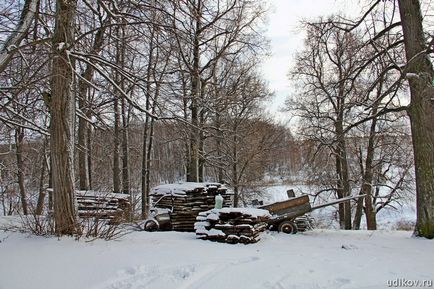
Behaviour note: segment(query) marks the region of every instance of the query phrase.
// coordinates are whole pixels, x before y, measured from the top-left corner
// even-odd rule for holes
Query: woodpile
[[[107,219],[113,222],[117,223],[128,218],[130,208],[129,195],[125,194],[112,193],[89,191],[77,191],[76,196],[78,208],[78,213],[79,217],[84,218],[90,218]]]
[[[223,207],[228,207],[232,206],[233,200],[233,195],[227,192],[226,188],[220,184],[208,183],[181,183],[177,184],[170,184],[158,186],[152,189],[151,194],[152,207],[155,208],[169,209],[171,229],[177,231],[185,231],[194,232],[194,224],[199,213],[214,208],[215,202],[215,196],[220,194],[223,198]]]
[[[221,209],[214,209],[204,212],[199,213],[196,219],[198,221],[195,223],[196,235],[201,239],[233,244],[240,243],[246,244],[255,243],[260,240],[260,233],[266,230],[268,226],[266,222],[271,216],[267,210],[243,208],[225,208]]]

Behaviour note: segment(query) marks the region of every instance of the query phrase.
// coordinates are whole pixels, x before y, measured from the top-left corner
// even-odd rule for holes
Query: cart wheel
[[[279,232],[282,232],[288,234],[296,234],[298,230],[297,226],[294,222],[290,221],[283,221],[283,222],[279,224],[278,229]]]
[[[144,225],[144,230],[150,232],[154,232],[159,230],[159,225],[157,221],[152,219],[148,220],[147,220]]]

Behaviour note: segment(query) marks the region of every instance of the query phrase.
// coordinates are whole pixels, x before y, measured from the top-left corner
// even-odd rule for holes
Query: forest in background
[[[385,206],[396,205],[416,185],[419,235],[433,235],[433,123],[431,46],[433,40],[428,31],[423,31],[420,1],[400,1],[382,5],[377,0],[358,21],[335,16],[305,22],[306,37],[305,46],[296,57],[296,66],[291,68],[290,77],[297,87],[288,99],[286,109],[298,118],[298,127],[292,131],[263,113],[272,94],[260,72],[260,64],[268,49],[263,30],[267,9],[262,1],[222,0],[160,1],[60,1],[41,0],[11,1],[1,4],[0,96],[1,172],[0,189],[3,213],[41,214],[48,206],[47,187],[55,189],[52,202],[58,234],[74,232],[76,215],[73,204],[75,189],[112,191],[134,195],[138,201],[138,216],[147,217],[149,189],[156,184],[183,180],[224,182],[235,191],[235,206],[244,203],[251,187],[262,183],[265,176],[298,176],[305,182],[319,184],[321,189],[310,194],[326,199],[356,194],[367,195],[353,206],[349,201],[339,206],[339,219],[342,229],[360,228],[360,219],[365,215],[369,229],[376,229],[375,214]]]

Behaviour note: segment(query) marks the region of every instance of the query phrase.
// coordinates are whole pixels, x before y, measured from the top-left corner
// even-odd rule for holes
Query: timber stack
[[[123,220],[127,220],[130,208],[129,195],[127,194],[114,193],[90,191],[76,191],[76,196],[78,208],[78,213],[79,217],[84,218],[89,218],[106,219],[113,223],[118,223]]]
[[[267,210],[260,209],[240,208],[224,208],[220,209],[214,209],[204,212],[199,213],[195,226],[196,234],[200,239],[220,242],[224,242],[232,244],[241,243],[246,244],[255,243],[260,240],[260,233],[266,230],[268,226],[266,222],[271,216]]]
[[[223,207],[228,207],[232,206],[233,200],[233,194],[229,193],[223,185],[218,183],[202,183],[187,182],[183,183],[161,185],[153,188],[150,194],[152,203],[151,207],[155,209],[169,209],[171,229],[177,231],[185,231],[194,232],[194,224],[199,213],[214,208],[215,204],[215,196],[220,194],[223,198]]]

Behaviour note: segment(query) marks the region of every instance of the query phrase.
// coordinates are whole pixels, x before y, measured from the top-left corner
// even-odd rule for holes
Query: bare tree
[[[351,225],[352,211],[349,201],[339,207],[339,216],[341,228],[350,229],[352,224],[358,230],[363,210],[366,214],[368,229],[376,229],[376,208],[374,187],[381,184],[376,184],[375,178],[376,170],[384,164],[396,167],[401,165],[395,160],[377,159],[381,146],[395,147],[400,145],[379,143],[380,136],[387,135],[388,128],[392,127],[396,117],[386,115],[394,112],[399,118],[405,109],[401,105],[399,96],[402,91],[402,77],[395,70],[402,58],[399,48],[399,37],[385,32],[373,39],[369,36],[379,28],[376,22],[365,22],[366,30],[344,30],[336,17],[307,23],[308,35],[306,42],[306,49],[297,56],[297,64],[292,74],[297,83],[302,85],[294,98],[288,102],[290,108],[294,110],[301,119],[302,134],[305,138],[313,140],[318,144],[314,157],[329,160],[327,156],[330,152],[334,157],[334,169],[336,174],[327,173],[328,183],[335,182],[335,185],[321,191],[336,191],[337,197],[341,198],[351,194],[359,185],[359,193],[367,196],[358,202],[354,221]],[[402,181],[408,177],[407,169],[402,180],[394,180],[395,193],[402,188]],[[356,143],[356,150],[351,150],[350,146],[354,139]],[[390,46],[394,48],[385,53],[384,47]],[[328,170],[333,166],[327,165]]]
[[[359,44],[353,34],[345,33],[332,27],[326,20],[318,23],[307,23],[308,36],[306,42],[306,50],[298,56],[296,66],[293,70],[293,76],[305,84],[301,95],[294,102],[292,108],[298,111],[304,122],[304,135],[316,140],[320,146],[329,149],[334,157],[336,177],[336,184],[335,188],[337,196],[341,198],[351,195],[350,170],[347,148],[346,125],[348,121],[347,117],[356,98],[358,85],[356,81],[352,79],[362,61]],[[339,205],[340,228],[351,229],[351,209],[349,201]]]
[[[434,99],[433,101],[434,89],[433,85],[434,73],[433,66],[428,55],[433,53],[432,48],[434,44],[434,39],[431,34],[430,44],[428,45],[426,41],[422,24],[422,17],[419,0],[410,0],[408,1],[398,1],[403,31],[405,48],[407,60],[406,75],[410,85],[411,101],[408,111],[411,124],[416,174],[417,208],[417,219],[415,233],[418,236],[425,237],[430,239],[434,238]]]
[[[349,26],[343,27],[338,25],[341,29],[349,31],[354,29],[360,25],[378,9],[384,11],[383,15],[387,15],[385,8],[391,7],[391,12],[393,16],[398,8],[400,16],[400,21],[392,21],[382,31],[377,31],[371,36],[374,40],[385,33],[402,28],[403,39],[382,48],[382,52],[373,56],[372,60],[381,55],[386,54],[397,46],[403,43],[407,60],[405,65],[394,67],[401,74],[401,78],[407,79],[410,87],[410,104],[400,110],[406,110],[410,118],[412,134],[416,179],[417,219],[415,231],[415,235],[428,238],[434,238],[434,169],[434,148],[433,115],[434,105],[432,100],[433,90],[432,82],[434,71],[430,58],[433,42],[432,33],[425,34],[424,25],[424,20],[421,13],[421,5],[419,0],[403,1],[391,1],[391,5],[380,7],[381,1],[375,1],[358,21],[351,21]]]
[[[243,49],[255,47],[253,36],[257,36],[255,41],[261,45],[260,37],[256,32],[254,28],[264,11],[259,2],[239,0],[221,1],[196,0],[183,3],[178,2],[173,5],[172,9],[174,34],[178,48],[179,57],[182,63],[182,69],[188,73],[186,82],[189,86],[185,96],[184,94],[187,117],[190,125],[189,145],[187,150],[188,154],[187,175],[187,181],[200,181],[203,174],[202,157],[203,131],[201,126],[204,121],[205,113],[204,109],[206,89],[207,84],[212,78],[217,64],[224,56],[240,54]]]
[[[50,105],[51,119],[50,131],[51,133],[51,155],[52,163],[54,216],[56,233],[61,235],[66,234],[73,234],[77,232],[77,218],[75,204],[74,146],[75,100],[72,89],[74,78],[73,70],[74,64],[69,54],[74,45],[74,26],[77,1],[70,1],[58,0],[56,3],[56,22],[52,42],[52,47],[53,59],[52,64],[51,97]]]

